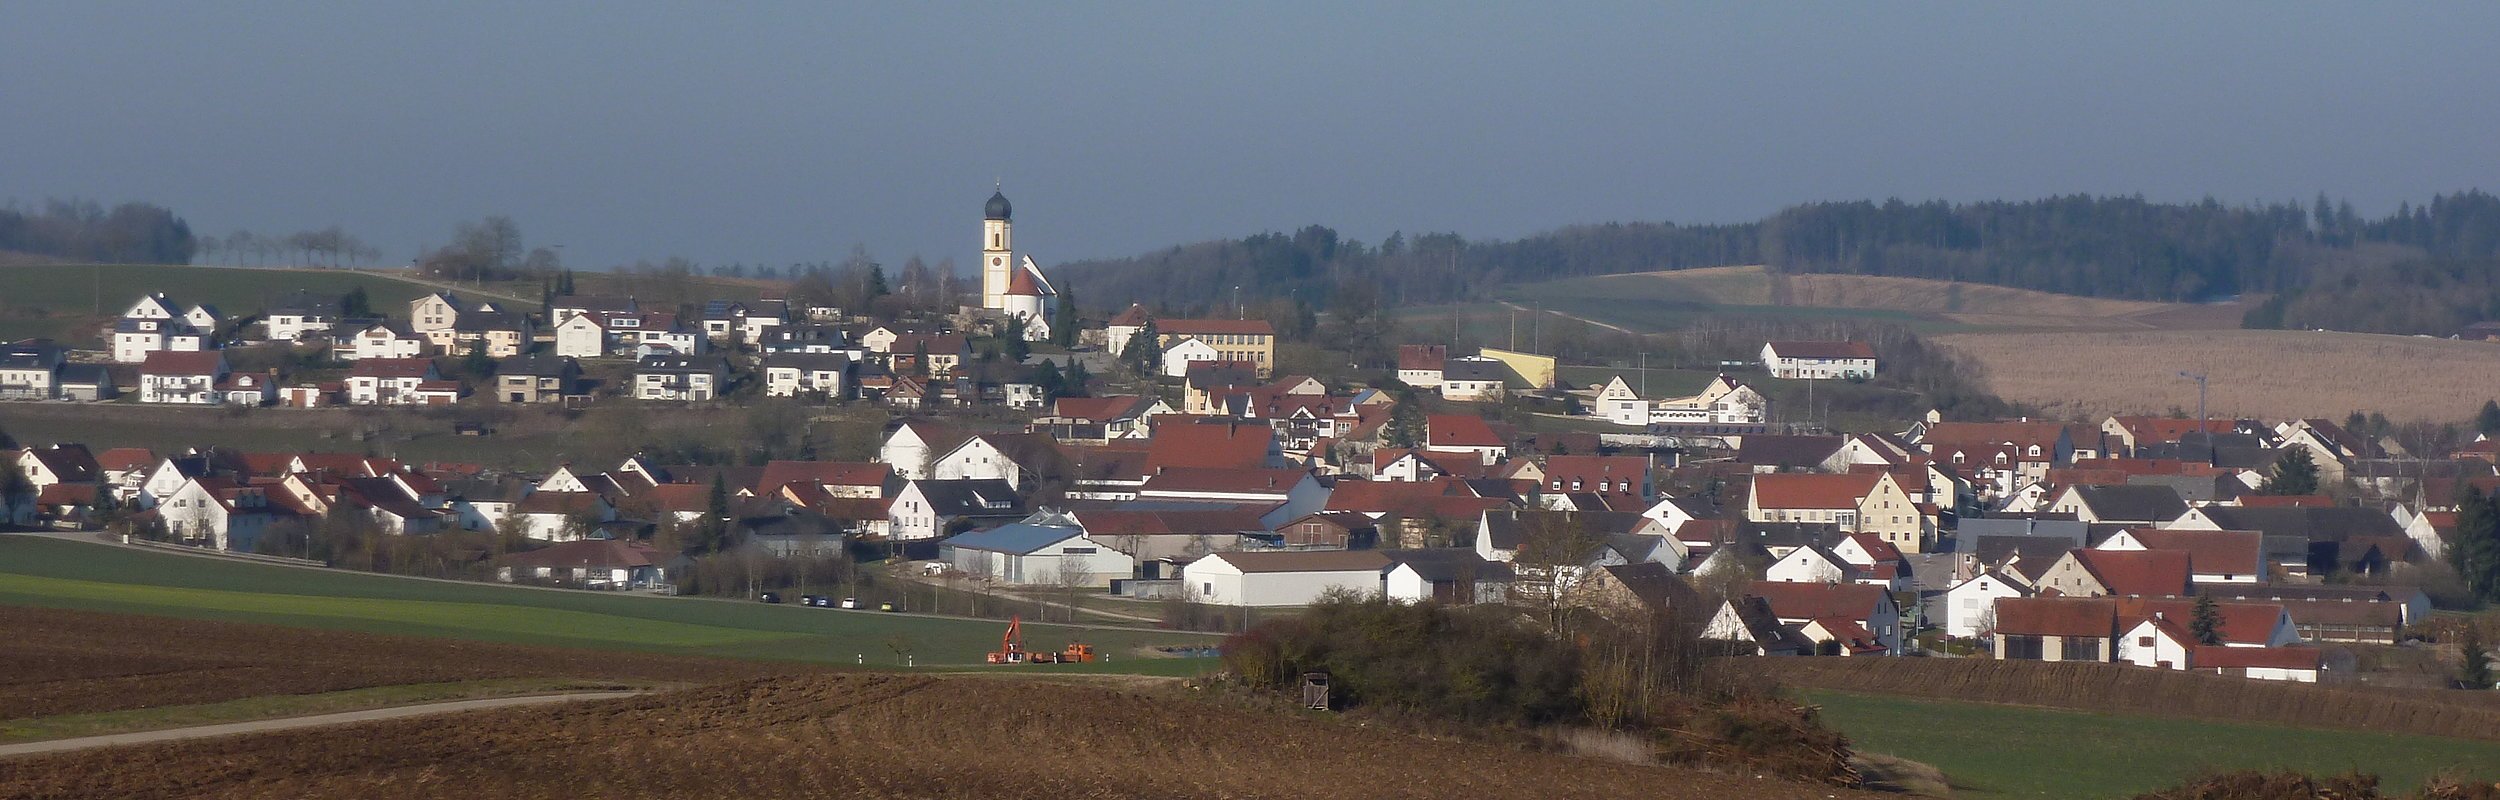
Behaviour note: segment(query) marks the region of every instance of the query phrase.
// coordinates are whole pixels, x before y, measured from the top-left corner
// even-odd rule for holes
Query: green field
[[[2288,768],[2326,775],[2355,769],[2379,775],[2387,788],[2407,792],[2428,777],[2456,770],[2487,779],[2500,774],[2500,743],[2429,737],[2193,721],[1812,690],[1806,697],[1822,707],[1825,722],[1849,735],[1860,749],[1927,763],[1944,771],[1957,797],[2106,799],[2155,790],[2212,770]]]
[[[1606,278],[1584,278],[1517,284],[1495,290],[1498,298],[1542,310],[1566,314],[1646,332],[1670,332],[1704,320],[1738,317],[1801,322],[1841,319],[1897,323],[1923,333],[1946,333],[1970,330],[1971,326],[1930,315],[1898,310],[1731,303],[1690,291],[1686,285],[1667,281],[1629,281],[1613,276]]]
[[[535,589],[425,580],[265,565],[54,539],[0,535],[0,603],[533,644],[735,657],[844,663],[895,664],[897,636],[921,667],[979,664],[982,654],[996,648],[1003,625],[997,622],[884,614],[719,600]],[[1075,627],[1027,625],[1027,640],[1040,648],[1079,638],[1114,656],[1111,663],[1092,665],[1090,671],[1194,673],[1197,661],[1135,658],[1138,647],[1159,644],[1207,644],[1212,637],[1124,627]]]
[[[144,292],[164,292],[183,305],[207,303],[236,318],[256,312],[299,289],[336,297],[359,287],[366,290],[376,311],[404,316],[407,302],[433,289],[427,286],[402,280],[385,273],[348,270],[227,268],[178,265],[36,265],[0,267],[0,278],[8,288],[0,294],[0,337],[50,336],[77,346],[92,346],[94,337],[88,329],[101,318],[117,315]]]

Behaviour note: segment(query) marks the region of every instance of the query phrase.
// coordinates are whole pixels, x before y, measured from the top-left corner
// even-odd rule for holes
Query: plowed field
[[[73,798],[528,798],[783,798],[866,797],[1442,798],[1467,796],[1563,798],[1790,798],[1877,797],[1827,787],[1531,753],[1498,746],[1433,740],[1283,712],[1239,708],[1175,694],[1001,680],[856,674],[781,678],[559,707],[487,712],[0,762],[0,797]]]
[[[682,683],[719,681],[812,670],[808,665],[481,643],[221,622],[0,605],[0,720],[208,703],[251,697],[318,693],[379,686],[527,677]]]

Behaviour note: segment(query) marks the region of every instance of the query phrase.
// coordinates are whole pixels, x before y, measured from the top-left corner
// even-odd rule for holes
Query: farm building
[[[1017,523],[952,536],[940,543],[940,558],[957,570],[1014,584],[1028,584],[1101,586],[1134,575],[1136,563],[1134,557],[1094,540],[1070,516],[1045,510]]]
[[[1359,550],[1355,551],[1292,551],[1215,553],[1188,564],[1181,575],[1185,589],[1194,601],[1208,604],[1264,607],[1309,605],[1332,591],[1368,596],[1381,592],[1382,573],[1392,562],[1378,551]]]
[[[572,541],[529,552],[512,554],[499,559],[496,566],[496,580],[509,583],[527,579],[554,580],[586,585],[640,588],[666,582],[665,571],[657,551],[645,545],[615,540],[600,539]]]
[[[1840,379],[1873,377],[1877,368],[1876,354],[1868,343],[1853,341],[1829,342],[1775,342],[1766,343],[1762,352],[1763,364],[1773,377],[1784,379]]]

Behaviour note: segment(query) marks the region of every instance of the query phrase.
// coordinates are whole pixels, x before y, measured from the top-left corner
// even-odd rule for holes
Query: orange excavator
[[[1002,639],[1001,648],[986,655],[987,664],[1059,663],[1086,663],[1096,661],[1095,649],[1089,644],[1072,642],[1060,651],[1028,651],[1024,646],[1021,635],[1020,616],[1012,617]]]

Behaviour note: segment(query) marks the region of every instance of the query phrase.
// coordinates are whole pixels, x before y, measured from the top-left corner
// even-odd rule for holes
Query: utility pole
[[[2214,454],[2214,443],[2207,416],[2207,404],[2208,374],[2201,372],[2192,373],[2187,371],[2180,371],[2177,376],[2194,380],[2197,384],[2199,393],[2198,408],[2199,433],[2203,435],[2208,451],[2207,462],[2211,464]]]
[[[1646,352],[1642,351],[1639,355],[1640,391],[1640,395],[1645,399],[1649,396],[1646,389],[1646,380],[1647,376],[1646,363]]]

